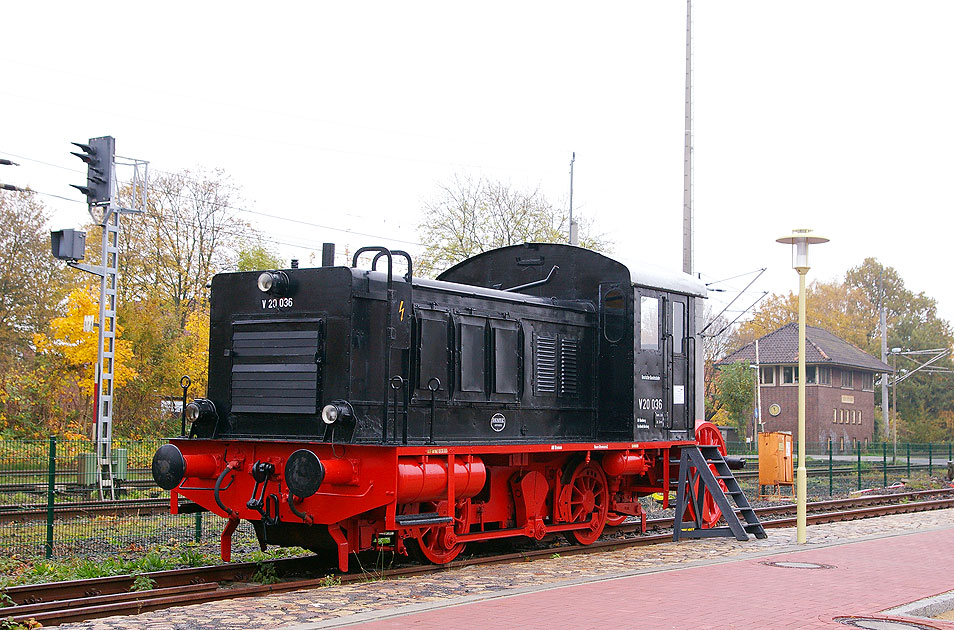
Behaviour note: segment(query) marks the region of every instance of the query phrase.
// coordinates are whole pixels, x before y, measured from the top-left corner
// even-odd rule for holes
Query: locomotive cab
[[[606,440],[642,440],[693,439],[697,411],[702,409],[701,382],[692,378],[702,358],[697,353],[697,321],[706,292],[704,284],[687,275],[639,266],[632,272],[624,264],[592,251],[560,244],[524,244],[489,251],[466,260],[440,275],[440,280],[491,287],[499,278],[520,279],[543,275],[547,269],[559,268],[559,273],[552,281],[522,289],[523,293],[551,299],[591,304],[599,316],[594,336],[595,368],[592,376],[597,392],[594,437]]]

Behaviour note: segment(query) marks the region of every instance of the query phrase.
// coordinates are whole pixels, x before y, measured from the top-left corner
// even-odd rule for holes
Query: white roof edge
[[[639,261],[630,261],[620,260],[629,269],[633,284],[641,286],[701,297],[706,297],[708,292],[705,283],[689,274],[669,269],[652,264]]]

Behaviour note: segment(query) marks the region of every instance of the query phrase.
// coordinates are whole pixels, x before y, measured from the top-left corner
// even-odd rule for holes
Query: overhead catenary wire
[[[761,268],[756,276],[747,284],[745,288],[736,295],[723,309],[720,313],[713,317],[711,321],[701,330],[699,334],[704,334],[706,330],[742,296],[765,272],[767,268]],[[749,307],[743,313],[754,307],[762,299],[766,296],[768,292],[763,292],[763,294]],[[729,324],[720,331],[716,336],[722,332],[737,321],[741,317],[741,313]]]
[[[353,230],[346,228],[339,228],[331,226],[273,214],[213,200],[203,200],[181,193],[177,193],[178,198],[191,200],[218,207],[244,213],[316,228],[371,238],[395,242],[407,245],[423,247],[423,243],[414,241]],[[78,173],[85,173],[85,171],[71,168],[0,150],[1,153],[48,166]],[[38,194],[76,203],[87,203],[84,201],[68,198],[57,194],[34,190]],[[175,175],[175,173],[154,169],[154,172],[163,173],[169,175]],[[227,190],[238,191],[238,187],[230,186]],[[363,216],[351,214],[357,218],[368,218]]]
[[[240,212],[288,222],[351,235],[377,239],[410,245],[424,246],[419,242],[357,231],[346,228],[340,228],[271,214],[218,202],[199,200],[192,197],[184,196],[194,201],[200,201],[208,205],[234,210]],[[32,189],[28,190],[20,189],[26,192],[32,192],[44,196],[52,197],[75,203],[86,205],[86,201],[72,199],[51,193]],[[166,218],[178,218],[172,216]]]
[[[146,123],[166,125],[173,128],[185,129],[215,136],[221,136],[265,143],[271,143],[289,147],[342,155],[421,164],[429,164],[474,169],[491,169],[533,173],[532,169],[509,166],[489,166],[464,162],[419,158],[397,153],[391,154],[357,151],[269,137],[242,134],[231,131],[216,130],[190,125],[171,123],[169,121],[130,115],[124,111],[78,106],[82,109]],[[12,96],[26,100],[60,106],[61,103],[0,91],[0,95]]]

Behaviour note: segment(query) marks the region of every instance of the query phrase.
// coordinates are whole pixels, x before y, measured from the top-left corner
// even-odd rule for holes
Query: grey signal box
[[[56,258],[61,260],[74,261],[82,260],[85,255],[86,232],[70,229],[51,231],[51,239],[52,255]]]

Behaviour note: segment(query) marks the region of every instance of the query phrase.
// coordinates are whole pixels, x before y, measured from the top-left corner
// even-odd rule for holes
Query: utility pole
[[[101,265],[94,267],[77,262],[84,256],[78,247],[61,249],[65,231],[52,233],[53,255],[66,260],[69,266],[98,276],[100,280],[97,356],[94,380],[94,442],[99,498],[104,500],[106,489],[111,499],[116,499],[111,453],[114,406],[114,381],[116,338],[116,321],[120,215],[125,214],[138,214],[144,211],[148,178],[148,163],[141,160],[133,160],[133,201],[141,207],[134,209],[121,208],[115,201],[117,196],[115,140],[110,136],[89,139],[88,144],[72,143],[83,151],[73,153],[87,164],[88,169],[86,186],[71,185],[87,196],[89,215],[101,226]],[[79,233],[84,244],[86,234]]]
[[[574,173],[575,151],[572,154],[570,165],[570,183],[569,206],[569,243],[573,246],[578,246],[579,242],[578,233],[578,225],[573,216],[573,185]]]
[[[758,435],[764,423],[762,417],[761,380],[761,373],[759,349],[759,340],[756,338],[755,345],[756,367],[756,422],[754,439],[757,447],[758,443]]]
[[[879,278],[880,325],[881,333],[881,362],[887,364],[887,343],[886,312],[885,295],[883,283],[883,269]],[[887,441],[889,434],[889,422],[891,414],[889,416],[888,395],[888,375],[883,373],[881,381],[881,397],[882,402],[881,406],[884,426],[884,441]]]
[[[683,272],[689,274],[694,273],[694,222],[692,202],[692,76],[691,53],[691,0],[687,0],[686,70],[685,89],[685,129],[684,152],[684,191],[683,214]]]

